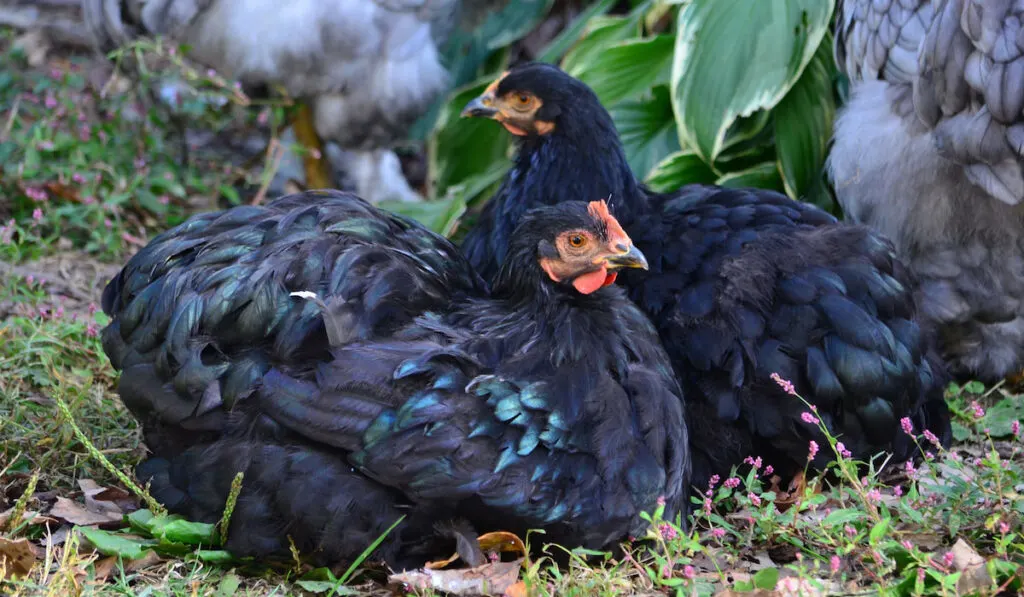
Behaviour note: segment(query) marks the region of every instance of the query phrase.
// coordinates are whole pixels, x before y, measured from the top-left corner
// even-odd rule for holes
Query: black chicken
[[[682,398],[668,360],[648,319],[612,284],[620,267],[647,267],[603,202],[570,202],[529,212],[510,238],[510,252],[488,296],[451,243],[408,220],[378,210],[350,195],[308,193],[280,199],[264,208],[240,208],[196,218],[161,236],[134,258],[106,292],[105,305],[115,319],[104,335],[114,365],[125,368],[120,389],[132,412],[146,423],[146,440],[155,454],[137,470],[159,501],[197,521],[218,520],[237,470],[245,473],[243,489],[232,519],[227,548],[239,555],[288,555],[290,541],[322,563],[355,557],[403,513],[408,518],[382,544],[382,556],[396,568],[418,563],[442,549],[435,521],[463,517],[477,530],[545,528],[553,541],[599,548],[643,528],[638,514],[665,498],[669,515],[680,509],[689,471]],[[310,289],[324,297],[322,318],[315,303],[288,294]]]
[[[811,439],[825,445],[818,429],[801,416],[809,409],[771,378],[776,373],[816,407],[818,415],[856,457],[867,458],[887,449],[900,461],[913,455],[914,445],[900,429],[900,418],[910,416],[919,432],[926,427],[948,443],[951,430],[942,391],[947,376],[916,320],[910,280],[888,243],[863,227],[838,225],[832,215],[766,190],[688,186],[669,194],[654,194],[637,181],[629,168],[612,119],[590,88],[549,64],[528,64],[512,69],[466,106],[463,115],[494,118],[522,140],[513,167],[463,243],[464,252],[485,277],[494,275],[510,254],[511,232],[524,212],[539,205],[550,205],[581,197],[608,196],[618,219],[650,261],[650,276],[622,276],[631,298],[653,319],[687,397],[687,418],[692,440],[693,482],[701,489],[712,474],[725,474],[747,456],[761,456],[783,475],[796,474],[806,464]],[[823,449],[812,463],[820,467],[833,457]]]

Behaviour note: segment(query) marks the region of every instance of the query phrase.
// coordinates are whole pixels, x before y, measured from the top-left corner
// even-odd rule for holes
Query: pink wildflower
[[[772,465],[767,465],[764,470],[763,473],[765,476],[770,475],[774,472],[774,469]]]
[[[679,535],[673,526],[667,523],[664,523],[660,525],[659,529],[663,537],[667,540],[673,540]]]
[[[35,222],[40,222],[43,218],[43,213],[41,209],[39,208],[35,208],[32,213],[32,217]]]
[[[923,433],[923,434],[927,440],[937,447],[940,447],[941,445],[940,441],[934,433],[927,429]]]
[[[970,407],[973,411],[974,417],[979,420],[985,416],[985,411],[983,407],[976,401],[971,401]]]
[[[685,565],[683,572],[684,578],[691,579],[695,578],[695,568],[691,565]]]
[[[709,489],[713,489],[720,481],[720,476],[717,474],[715,474],[710,477],[709,482]]]
[[[902,539],[901,544],[907,551],[912,551],[913,547],[912,543],[908,540],[903,540]]]
[[[855,528],[849,525],[845,525],[844,527],[844,531],[847,535],[847,536],[852,538],[856,535],[856,531]]]
[[[750,456],[748,456],[744,459],[744,463],[751,465],[755,469],[760,469],[762,465],[762,459],[759,455],[756,459]]]
[[[45,190],[35,187],[27,187],[25,190],[25,195],[35,202],[44,202],[48,200],[48,195]]]
[[[97,324],[91,322],[86,325],[86,337],[98,337],[98,328]]]
[[[749,491],[748,496],[754,506],[760,506],[762,501],[760,497]]]
[[[835,448],[837,453],[843,458],[851,458],[852,454],[845,446],[843,442],[837,442]]]
[[[909,417],[904,417],[900,419],[900,424],[904,432],[908,435],[913,435],[913,425]]]
[[[1011,429],[1012,435],[1016,437],[1020,435],[1020,420],[1014,420],[1011,424]]]
[[[738,487],[740,484],[740,479],[736,477],[731,477],[726,479],[723,484],[723,488],[732,489]]]
[[[78,184],[84,184],[87,182],[87,178],[82,174],[77,172],[72,175],[72,181]]]
[[[801,418],[805,423],[812,424],[818,424],[819,420],[815,417],[809,412],[804,412],[801,414]]]
[[[770,376],[772,380],[776,382],[786,393],[796,396],[797,394],[795,390],[794,384],[790,381],[782,378],[778,373],[773,372]]]
[[[868,491],[866,495],[867,498],[871,503],[876,504],[880,503],[882,497],[881,492],[877,489],[873,489]]]
[[[1004,535],[1010,532],[1010,526],[1007,522],[1003,521],[1002,520],[999,524],[999,529],[1000,533]]]
[[[725,529],[719,527],[712,530],[712,536],[717,539],[720,539],[724,537],[726,533]]]
[[[98,310],[98,306],[94,303],[90,303],[87,308],[87,310],[90,316],[94,315]]]
[[[47,109],[53,109],[57,107],[58,103],[56,99],[51,95],[47,94],[44,101],[44,104]]]
[[[812,440],[809,443],[809,447],[808,460],[813,460],[815,457],[819,450],[819,446],[816,441]]]
[[[663,495],[658,497],[656,501],[658,506],[665,506],[666,504],[666,499]]]
[[[899,497],[903,495],[903,491],[901,486],[897,485],[898,486],[893,487],[893,494],[898,497]]]
[[[952,551],[944,553],[943,560],[943,565],[948,568],[952,566],[955,557]]]
[[[830,559],[830,569],[832,574],[836,574],[839,570],[841,565],[841,560],[837,555],[833,555]]]

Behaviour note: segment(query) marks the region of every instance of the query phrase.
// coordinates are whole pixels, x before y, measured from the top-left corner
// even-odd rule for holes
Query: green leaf
[[[970,438],[973,434],[969,428],[957,421],[952,421],[951,425],[954,439],[961,442]]]
[[[770,591],[775,589],[779,578],[779,570],[776,568],[763,568],[753,575],[752,581],[755,588]]]
[[[241,578],[234,574],[226,574],[218,584],[217,590],[215,594],[216,597],[231,597],[237,592],[241,585]]]
[[[989,434],[993,437],[1003,437],[1012,435],[1012,426],[1014,421],[1019,421],[1024,420],[1024,402],[1018,396],[1004,398],[989,409],[986,414],[985,422],[985,427],[989,429]]]
[[[688,150],[682,150],[666,157],[651,170],[645,181],[649,187],[658,192],[669,192],[674,191],[687,184],[710,184],[715,182],[717,176],[698,155]]]
[[[831,511],[822,521],[820,526],[828,527],[847,524],[865,518],[866,514],[862,511],[854,509],[839,509]]]
[[[664,86],[654,87],[649,97],[640,100],[622,102],[610,111],[623,144],[630,167],[640,178],[646,178],[648,173],[667,156],[680,150],[671,108],[668,90]]]
[[[667,84],[670,78],[674,43],[674,37],[669,35],[660,35],[651,38],[628,40],[617,44],[602,52],[580,72],[578,78],[592,88],[604,106],[611,106],[623,100],[635,98],[657,84]]]
[[[725,133],[737,117],[753,114],[756,110],[773,108],[797,81],[827,31],[835,0],[780,0],[751,2],[747,0],[693,0],[681,7],[678,17],[676,46],[672,77],[672,96],[682,144],[693,146],[705,161],[712,162],[722,149]]]
[[[444,197],[449,188],[502,164],[507,168],[511,165],[507,155],[511,137],[495,121],[478,118],[461,118],[460,113],[468,102],[482,93],[496,76],[488,76],[453,92],[442,109],[429,143],[429,178],[433,183],[433,197]]]
[[[449,188],[449,197],[441,200],[418,202],[388,201],[382,201],[377,205],[382,209],[403,215],[416,220],[436,233],[447,236],[457,226],[459,219],[466,210],[466,204],[464,195],[458,192],[462,185]]]
[[[346,587],[335,587],[335,582],[314,580],[298,580],[294,583],[304,590],[313,593],[327,593],[333,590],[333,594],[345,596],[350,595],[358,595],[363,594],[360,591]]]
[[[549,63],[553,63],[562,57],[579,38],[591,20],[608,12],[618,0],[600,0],[587,8],[574,18],[573,22],[563,30],[552,40],[541,54],[537,57],[537,61]]]
[[[99,552],[109,556],[117,556],[131,560],[142,558],[153,546],[154,542],[150,540],[131,538],[105,531],[86,527],[76,527],[81,533]]]
[[[235,558],[230,552],[223,550],[197,550],[192,554],[200,561],[213,564],[229,564],[235,562]]]
[[[638,9],[634,9],[631,13],[625,16],[602,16],[594,18],[588,25],[586,33],[563,58],[561,68],[572,76],[577,76],[588,68],[588,66],[597,60],[601,53],[617,43],[638,35],[642,14]]]
[[[175,520],[166,525],[163,529],[163,536],[166,540],[193,545],[217,545],[219,541],[216,525],[208,523],[201,523],[184,520]]]
[[[726,173],[715,182],[719,185],[732,188],[749,187],[754,187],[784,192],[784,185],[775,163],[764,163],[741,171]]]
[[[130,513],[126,517],[129,524],[134,530],[147,533],[151,532],[154,516],[150,510],[146,509],[141,509]]]
[[[876,544],[879,540],[885,536],[889,529],[891,519],[887,518],[884,518],[873,526],[869,533],[869,542],[872,544]]]
[[[832,86],[834,72],[831,35],[826,35],[819,45],[816,52],[796,83],[773,111],[777,155],[787,194],[795,199],[808,195],[814,186],[820,182],[828,145],[831,136],[836,109]]]

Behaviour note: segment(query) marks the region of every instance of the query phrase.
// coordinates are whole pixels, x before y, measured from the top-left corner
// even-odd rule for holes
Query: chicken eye
[[[524,106],[530,103],[531,99],[531,96],[527,94],[518,94],[515,99],[519,104]]]
[[[585,239],[582,235],[574,234],[569,237],[569,243],[572,247],[577,248],[582,247],[585,243]]]

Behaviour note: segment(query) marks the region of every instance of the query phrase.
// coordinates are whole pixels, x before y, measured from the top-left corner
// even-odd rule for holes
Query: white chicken
[[[851,95],[837,122],[828,167],[840,202],[848,218],[875,227],[894,241],[920,282],[917,294],[924,315],[935,325],[947,361],[958,376],[991,382],[1020,373],[1024,359],[1024,98],[1024,0],[839,0],[835,50],[838,65],[851,80]]]

